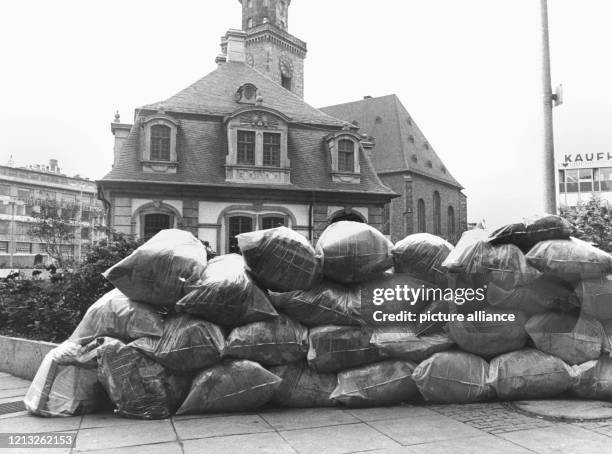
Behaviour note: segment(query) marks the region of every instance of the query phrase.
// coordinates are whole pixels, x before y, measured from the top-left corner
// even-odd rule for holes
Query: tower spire
[[[288,10],[292,0],[239,0],[242,6],[242,26],[245,33],[245,59],[246,63],[265,74],[288,90],[303,98],[304,88],[304,61],[307,51],[306,43],[291,35],[288,31]]]
[[[244,31],[264,24],[270,24],[284,31],[288,30],[288,8],[292,0],[238,0],[242,5],[242,27]]]

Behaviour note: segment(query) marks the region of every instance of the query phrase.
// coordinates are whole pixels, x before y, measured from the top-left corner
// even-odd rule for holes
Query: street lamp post
[[[548,21],[548,13],[547,0],[541,0],[542,45],[542,74],[543,96],[544,141],[543,164],[543,206],[546,213],[556,214],[557,210],[556,195],[556,178],[554,148],[553,123],[553,103],[556,99],[556,95],[552,94],[549,40]]]

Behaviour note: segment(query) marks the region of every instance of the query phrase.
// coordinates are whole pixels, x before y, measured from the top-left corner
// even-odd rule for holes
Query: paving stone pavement
[[[364,409],[322,408],[318,409],[264,409],[256,413],[187,416],[181,416],[159,421],[147,421],[124,419],[110,413],[104,413],[66,418],[37,418],[24,412],[0,415],[0,433],[77,432],[76,445],[69,449],[0,449],[9,454],[31,453],[36,454],[89,452],[95,454],[115,453],[178,454],[203,453],[290,453],[294,454],[359,453],[428,453],[514,454],[531,453],[612,453],[612,421],[558,422],[521,413],[504,403],[402,406]],[[13,400],[23,396],[25,381],[0,373],[0,391],[21,390],[21,394]]]

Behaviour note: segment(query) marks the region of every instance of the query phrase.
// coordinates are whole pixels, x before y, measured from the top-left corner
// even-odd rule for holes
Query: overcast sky
[[[542,151],[540,28],[539,0],[293,0],[289,12],[289,32],[308,43],[305,100],[316,107],[396,93],[451,172],[464,185],[468,200],[468,217],[472,222],[485,218],[490,226],[541,210],[539,155]],[[0,28],[2,67],[0,74],[0,163],[5,165],[11,154],[17,165],[41,163],[57,157],[64,172],[99,179],[111,168],[113,140],[109,125],[117,108],[123,122],[131,122],[136,107],[167,98],[214,69],[221,35],[229,28],[241,28],[241,8],[238,0],[102,0],[19,0],[4,5]],[[612,3],[608,0],[551,0],[549,4],[553,84],[564,83],[565,104],[555,109],[555,139],[557,153],[584,151],[612,151],[610,50],[612,43]]]

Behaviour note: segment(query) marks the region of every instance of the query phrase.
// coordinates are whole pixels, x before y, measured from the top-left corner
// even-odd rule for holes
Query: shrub
[[[88,308],[101,296],[115,287],[104,278],[101,273],[128,255],[142,243],[126,235],[112,234],[109,239],[101,240],[92,247],[83,260],[74,270],[54,275],[49,281],[29,280],[8,280],[0,284],[0,332],[3,334],[56,342],[64,341],[72,332]]]
[[[569,221],[572,225],[574,230],[572,235],[578,238],[591,243],[603,250],[607,252],[612,252],[612,208],[607,201],[598,198],[594,198],[587,202],[579,204],[575,207],[566,207],[561,209],[560,215]]]

